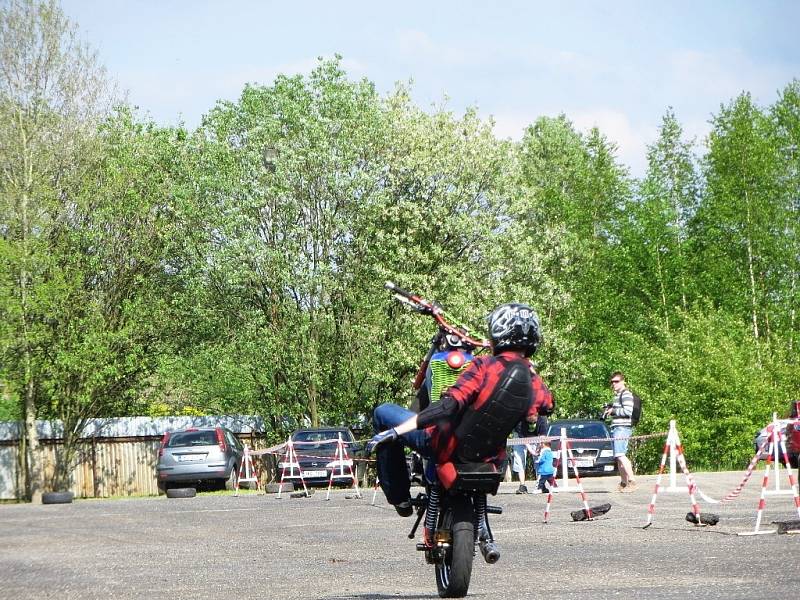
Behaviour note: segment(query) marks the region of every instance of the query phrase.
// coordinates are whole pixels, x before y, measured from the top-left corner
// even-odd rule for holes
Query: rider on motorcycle
[[[379,481],[387,500],[401,516],[411,516],[413,509],[410,499],[410,483],[405,461],[404,447],[408,446],[435,463],[435,475],[446,490],[452,485],[456,474],[455,463],[484,462],[499,468],[506,456],[506,437],[518,422],[535,423],[538,406],[552,405],[552,394],[527,359],[537,351],[541,341],[539,320],[535,312],[526,304],[503,304],[495,309],[489,317],[489,329],[492,356],[477,356],[453,385],[442,392],[440,399],[417,414],[395,404],[381,404],[373,412],[373,424],[377,433],[367,444],[367,452],[377,451],[377,468]]]

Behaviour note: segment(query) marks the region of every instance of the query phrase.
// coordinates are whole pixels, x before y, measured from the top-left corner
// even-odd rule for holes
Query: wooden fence
[[[76,463],[72,471],[72,491],[78,498],[105,498],[116,496],[158,495],[156,470],[161,436],[136,436],[132,437],[95,437],[82,439],[79,445]],[[21,499],[25,496],[21,472],[18,440],[0,440],[0,499],[5,500]],[[43,439],[40,443],[39,457],[45,473],[45,481],[52,481],[56,460],[56,448],[62,442],[57,439]],[[253,458],[262,483],[270,481],[275,473],[276,458],[272,454]],[[236,434],[240,440],[252,449],[267,447],[264,436],[254,433]]]

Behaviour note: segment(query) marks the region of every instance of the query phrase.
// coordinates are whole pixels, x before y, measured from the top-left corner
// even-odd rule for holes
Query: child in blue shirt
[[[548,492],[555,484],[554,476],[555,470],[553,462],[553,454],[551,448],[551,444],[549,440],[544,440],[536,463],[536,471],[539,479],[537,488],[543,493]]]

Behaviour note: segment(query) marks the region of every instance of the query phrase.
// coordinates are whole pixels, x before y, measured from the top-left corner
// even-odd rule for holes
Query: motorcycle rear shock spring
[[[476,539],[492,540],[491,531],[489,527],[487,515],[487,499],[485,494],[479,493],[473,497],[475,523],[474,521]]]
[[[433,485],[429,491],[428,496],[428,504],[426,513],[424,526],[428,531],[433,532],[435,531],[438,517],[440,497],[440,492],[438,486]]]

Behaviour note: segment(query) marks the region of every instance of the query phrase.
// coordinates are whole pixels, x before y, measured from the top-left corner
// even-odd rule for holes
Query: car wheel
[[[169,498],[191,498],[196,496],[196,488],[170,488],[166,490],[166,496]]]
[[[228,490],[232,490],[236,489],[237,485],[239,468],[236,464],[234,464],[227,479],[225,481],[225,488]]]
[[[63,504],[72,503],[74,497],[73,492],[69,491],[62,491],[60,492],[47,492],[42,495],[42,504]]]

